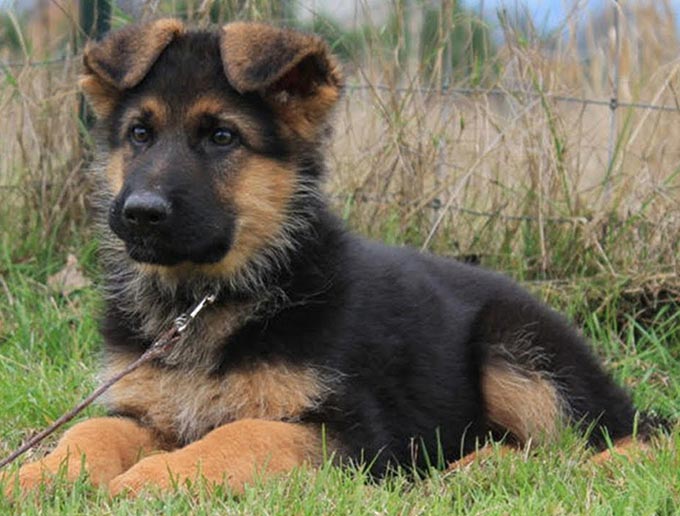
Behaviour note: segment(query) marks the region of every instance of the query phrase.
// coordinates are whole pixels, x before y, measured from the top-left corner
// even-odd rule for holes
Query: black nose
[[[141,229],[148,229],[160,225],[167,220],[170,214],[170,205],[169,201],[159,194],[154,192],[146,191],[131,193],[123,204],[122,215],[125,222],[128,226],[135,227]]]

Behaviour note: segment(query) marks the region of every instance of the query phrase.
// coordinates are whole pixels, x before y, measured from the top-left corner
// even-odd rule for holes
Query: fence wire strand
[[[416,207],[421,206],[423,209],[429,209],[435,212],[439,212],[442,210],[460,213],[473,216],[491,219],[499,219],[508,221],[527,222],[538,222],[540,218],[529,215],[511,215],[504,213],[500,210],[488,211],[482,211],[455,205],[447,205],[438,198],[434,199],[423,206],[421,202],[404,200],[385,194],[381,197],[372,196],[364,194],[342,193],[333,193],[328,195],[331,200],[341,203],[350,203],[358,202],[366,204],[408,207]],[[540,220],[547,223],[559,224],[582,225],[589,222],[588,217],[542,217]]]
[[[610,109],[626,108],[668,112],[680,112],[680,106],[661,105],[641,102],[632,102],[620,101],[614,97],[607,99],[600,99],[563,95],[563,94],[520,89],[490,88],[476,88],[454,87],[439,88],[425,87],[395,87],[382,84],[349,84],[345,88],[348,92],[361,91],[385,91],[405,94],[415,92],[428,95],[449,96],[480,96],[484,95],[504,97],[545,98],[558,102],[573,103],[606,107]],[[39,61],[18,61],[0,62],[0,74],[7,74],[8,70],[28,67],[35,68],[48,66],[73,61],[79,62],[81,57],[77,55]]]
[[[449,96],[480,96],[484,95],[510,97],[523,97],[532,99],[545,98],[558,102],[575,103],[583,105],[590,105],[601,106],[609,108],[626,108],[650,110],[668,112],[680,112],[680,106],[661,105],[639,102],[630,102],[620,101],[614,98],[606,99],[594,99],[583,97],[570,96],[546,92],[539,92],[532,90],[493,88],[486,89],[482,88],[460,88],[452,87],[443,89],[423,87],[395,87],[379,84],[370,85],[366,84],[351,84],[346,86],[347,91],[368,91],[373,90],[403,93],[411,93],[416,92],[430,95]]]
[[[37,61],[20,61],[0,62],[0,72],[7,73],[7,70],[11,69],[24,68],[28,67],[35,68],[48,66],[73,61],[79,60],[79,56],[65,56],[63,57]]]

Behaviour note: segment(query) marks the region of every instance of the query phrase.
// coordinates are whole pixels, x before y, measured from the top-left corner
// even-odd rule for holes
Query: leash
[[[71,420],[91,404],[113,385],[121,379],[147,362],[165,356],[170,350],[203,309],[212,304],[216,298],[215,293],[205,296],[188,311],[175,318],[170,328],[159,336],[149,348],[136,360],[130,364],[124,369],[106,381],[75,407],[60,417],[50,426],[34,436],[0,462],[0,469],[13,462],[24,453],[38,444],[60,427]]]

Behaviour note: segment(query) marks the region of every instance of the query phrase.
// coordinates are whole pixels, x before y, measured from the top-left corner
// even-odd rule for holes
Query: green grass
[[[86,482],[79,482],[73,487],[60,486],[29,500],[19,502],[13,509],[20,514],[233,514],[470,514],[627,514],[636,515],[677,513],[680,507],[677,490],[680,480],[677,453],[670,452],[670,446],[658,450],[653,463],[616,461],[606,467],[597,468],[578,460],[581,449],[566,444],[560,449],[543,451],[527,459],[520,455],[501,458],[497,455],[485,463],[458,474],[434,473],[427,479],[413,483],[400,476],[380,484],[371,483],[359,472],[344,471],[328,466],[316,471],[298,471],[283,480],[258,483],[247,489],[243,497],[237,499],[222,491],[209,494],[199,489],[193,497],[176,493],[139,500],[110,500],[104,493],[93,490]],[[6,515],[12,508],[4,502],[0,502],[0,510]]]
[[[550,100],[550,95],[609,98],[611,59],[572,69],[584,50],[574,41],[560,51],[521,28],[503,27],[512,44],[504,46],[502,63],[490,65],[489,87],[539,93],[541,102],[534,105],[532,97],[483,95],[434,99],[417,91],[428,82],[403,66],[404,46],[395,51],[395,26],[364,24],[342,34],[329,21],[316,18],[316,29],[326,34],[347,63],[348,85],[392,82],[408,90],[349,91],[340,107],[329,181],[338,209],[354,228],[391,244],[428,245],[436,253],[479,259],[482,264],[511,272],[582,327],[618,381],[630,388],[638,407],[680,417],[680,309],[677,258],[680,254],[680,226],[671,214],[676,207],[680,170],[670,142],[678,141],[675,113],[630,110],[619,121],[615,160],[608,162],[608,136],[602,125],[609,115],[607,106],[580,109]],[[5,456],[28,436],[47,425],[93,390],[100,338],[95,324],[100,300],[93,287],[65,299],[46,288],[47,278],[63,266],[67,249],[76,254],[91,278],[96,278],[95,245],[82,230],[89,216],[82,162],[84,158],[75,87],[77,70],[70,61],[53,67],[6,69],[0,79],[0,304],[0,456]],[[558,444],[524,455],[496,456],[487,463],[456,474],[437,473],[414,483],[400,477],[375,485],[360,472],[327,466],[251,487],[240,500],[223,493],[193,497],[175,494],[142,501],[110,500],[83,481],[72,487],[62,486],[12,505],[0,495],[0,514],[173,514],[200,513],[521,514],[680,514],[680,427],[659,443],[650,459],[592,467],[581,442],[567,434]],[[657,104],[676,105],[674,55],[669,45],[646,45],[644,60],[627,54],[630,70],[620,78],[635,94],[630,100],[656,99]],[[630,3],[629,21],[643,42],[653,35],[676,46],[674,17],[646,2]],[[246,2],[235,16],[228,2],[215,2],[223,19],[267,19],[279,12],[279,2]],[[391,21],[407,27],[405,2],[395,2]],[[591,38],[588,55],[606,55],[607,38]],[[430,206],[454,201],[430,239],[426,237],[441,213]],[[159,9],[179,14],[190,4],[162,2]],[[57,435],[22,460],[35,459],[55,442]],[[440,37],[446,42],[461,25],[453,23]],[[64,32],[44,30],[47,35],[69,41]],[[612,188],[611,199],[602,202],[604,184]],[[450,85],[470,87],[468,75]],[[103,413],[92,406],[80,419]],[[23,21],[10,20],[10,37]],[[122,24],[124,16],[117,10],[114,25]]]
[[[588,452],[577,438],[567,433],[558,444],[528,453],[494,454],[491,459],[456,473],[435,472],[426,479],[411,481],[402,476],[378,484],[371,481],[359,470],[342,470],[327,464],[319,470],[301,470],[287,477],[253,484],[240,499],[221,491],[209,495],[199,489],[193,497],[178,492],[141,500],[109,499],[106,494],[91,487],[85,478],[74,486],[60,485],[12,504],[0,495],[0,514],[230,514],[468,514],[680,514],[680,432],[677,428],[672,435],[657,442],[651,457],[633,461],[617,460],[601,468],[587,462]],[[79,292],[66,299],[48,290],[45,279],[64,264],[64,256],[54,250],[37,248],[34,254],[26,254],[25,240],[17,258],[18,244],[5,238],[0,264],[0,401],[3,413],[0,428],[0,455],[5,456],[31,433],[46,426],[89,393],[94,386],[99,338],[95,324],[100,301],[94,288]],[[593,293],[580,295],[577,288],[567,299],[544,290],[544,294],[572,317],[578,319],[615,376],[632,390],[636,403],[643,409],[654,408],[668,416],[680,416],[680,309],[668,304],[643,322],[622,316],[618,298],[610,293],[606,306],[593,310],[588,303]],[[75,242],[81,262],[91,275],[96,275],[93,257],[94,245]],[[39,450],[30,452],[20,462],[42,454],[59,437],[53,437]],[[99,407],[92,407],[79,419],[103,413]]]

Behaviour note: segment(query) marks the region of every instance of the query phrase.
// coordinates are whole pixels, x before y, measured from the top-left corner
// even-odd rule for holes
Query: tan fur
[[[556,435],[559,422],[562,416],[562,404],[555,386],[550,380],[535,372],[521,371],[507,364],[493,364],[486,367],[482,375],[482,389],[488,417],[493,424],[511,433],[524,444],[530,441],[539,442],[549,440]]]
[[[483,464],[496,455],[493,448],[489,446],[486,446],[476,451],[472,452],[449,464],[446,471],[458,471],[468,469],[475,464],[479,465]],[[498,455],[502,457],[505,456],[511,452],[516,451],[516,449],[506,445],[504,445],[497,451]]]
[[[200,479],[206,480],[208,488],[225,482],[236,493],[242,493],[245,485],[252,482],[260,475],[270,476],[288,472],[297,467],[307,463],[314,465],[320,463],[322,452],[319,428],[281,422],[245,419],[215,429],[202,439],[174,452],[155,455],[142,460],[130,469],[110,482],[109,490],[112,495],[126,494],[137,496],[143,489],[154,488],[168,489],[175,485],[184,488],[187,481],[195,482]]]
[[[169,105],[165,101],[158,97],[150,95],[142,99],[139,103],[139,113],[142,113],[150,115],[152,126],[156,128],[162,128],[168,125],[171,114],[171,110]],[[121,124],[127,128],[129,124]]]
[[[228,111],[234,111],[234,106],[229,106],[221,96],[207,95],[200,98],[191,105],[187,110],[185,117],[188,120],[194,119],[206,115],[218,116],[223,114]]]
[[[308,140],[312,140],[318,137],[319,128],[323,126],[323,122],[327,114],[340,98],[340,92],[338,88],[333,86],[324,85],[318,87],[314,96],[303,100],[285,97],[280,95],[273,97],[270,102],[276,110],[280,118],[285,124],[284,129],[288,128],[294,135]]]
[[[156,448],[157,442],[153,432],[128,419],[110,418],[98,418],[85,421],[76,425],[66,432],[55,449],[43,459],[23,466],[19,474],[19,486],[21,491],[28,491],[37,488],[40,484],[51,482],[53,477],[64,467],[67,481],[74,481],[81,475],[84,454],[85,458],[84,464],[93,485],[105,485],[112,479],[130,468],[144,454]],[[14,493],[14,480],[8,475],[6,487],[8,496]]]
[[[88,75],[82,75],[79,79],[78,83],[79,87],[85,94],[97,118],[106,118],[112,114],[119,99],[119,91],[106,82],[101,81],[96,75],[90,74]]]
[[[238,174],[233,183],[225,185],[222,190],[225,201],[231,200],[237,208],[237,225],[233,247],[221,261],[213,265],[206,265],[201,267],[204,273],[214,276],[229,276],[245,267],[254,255],[267,245],[275,241],[287,219],[287,208],[295,191],[297,180],[295,171],[274,160],[257,156],[250,156],[247,162],[242,165]]]
[[[605,450],[594,455],[590,458],[590,462],[599,466],[610,462],[616,458],[623,458],[630,461],[644,453],[649,451],[650,447],[645,443],[637,440],[632,437],[627,437],[616,441],[611,449]]]
[[[110,154],[106,167],[106,173],[107,181],[111,194],[115,196],[119,193],[123,186],[124,180],[124,169],[125,151],[122,149]]]
[[[305,411],[314,407],[328,395],[332,387],[332,381],[321,377],[314,369],[282,364],[263,363],[252,365],[229,373],[221,377],[213,377],[207,371],[161,368],[151,365],[143,366],[114,385],[106,396],[106,405],[110,409],[135,416],[158,431],[168,443],[177,445],[194,441],[220,425],[244,418],[254,418],[272,420],[295,420]],[[106,376],[110,376],[121,370],[135,358],[131,356],[112,358],[106,368]]]

